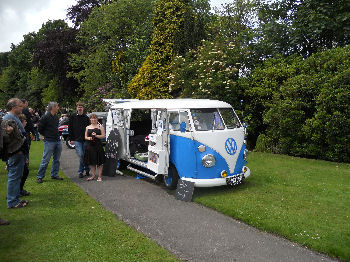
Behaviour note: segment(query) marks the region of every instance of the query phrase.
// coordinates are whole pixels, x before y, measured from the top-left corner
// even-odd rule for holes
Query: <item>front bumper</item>
[[[244,178],[245,179],[250,176],[250,169],[246,166],[242,169],[246,168],[246,172],[242,172],[242,173],[237,175],[231,176],[224,178],[203,179],[196,179],[183,177],[180,179],[187,181],[196,183],[193,185],[196,187],[208,187],[223,186],[228,184],[227,181],[227,179],[229,179],[233,177],[238,177],[236,176],[242,175]]]

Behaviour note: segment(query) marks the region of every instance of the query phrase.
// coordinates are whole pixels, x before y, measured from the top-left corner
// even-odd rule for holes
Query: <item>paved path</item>
[[[132,226],[184,261],[212,262],[239,261],[261,261],[275,262],[286,261],[336,261],[322,255],[308,250],[277,236],[263,232],[212,210],[192,202],[190,203],[177,200],[162,187],[143,180],[137,180],[133,177],[124,176],[108,177],[103,177],[104,182],[88,181],[84,179],[79,179],[76,173],[78,164],[75,150],[70,150],[64,145],[60,164],[63,171],[68,177],[88,194],[102,204],[104,208],[114,213],[119,219]]]

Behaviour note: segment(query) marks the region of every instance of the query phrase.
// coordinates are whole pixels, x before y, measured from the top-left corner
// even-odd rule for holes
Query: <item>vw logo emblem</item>
[[[236,153],[237,149],[237,145],[236,141],[232,138],[228,138],[225,143],[225,147],[226,151],[229,155],[234,155]]]

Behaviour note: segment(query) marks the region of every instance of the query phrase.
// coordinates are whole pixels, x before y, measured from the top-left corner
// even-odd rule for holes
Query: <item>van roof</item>
[[[203,99],[155,99],[151,100],[134,100],[130,101],[124,100],[122,103],[116,100],[114,105],[110,107],[115,109],[117,108],[134,109],[132,108],[139,109],[151,109],[155,108],[176,109],[201,108],[231,108],[231,105],[225,102],[217,100]]]

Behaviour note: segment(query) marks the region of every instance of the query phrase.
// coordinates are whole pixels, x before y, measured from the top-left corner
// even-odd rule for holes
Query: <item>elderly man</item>
[[[18,208],[25,207],[28,203],[28,201],[20,200],[20,183],[23,172],[25,161],[25,156],[28,152],[28,145],[25,138],[19,129],[15,121],[13,120],[3,120],[1,124],[1,146],[2,156],[3,160],[7,160],[8,179],[7,184],[7,208]]]
[[[6,106],[8,111],[6,115],[3,118],[3,120],[14,120],[17,124],[18,127],[22,133],[23,134],[25,134],[25,130],[23,125],[19,119],[18,117],[22,112],[23,108],[23,104],[21,100],[17,98],[12,98],[10,99],[9,99],[7,104]]]
[[[11,98],[6,105],[8,112],[3,118],[2,127],[4,134],[4,140],[2,141],[4,145],[7,144],[6,149],[8,156],[7,166],[8,168],[7,199],[7,207],[12,208],[25,207],[28,203],[28,201],[21,200],[19,199],[20,193],[20,183],[23,173],[24,166],[25,162],[25,156],[29,151],[27,147],[23,147],[23,142],[25,134],[25,130],[23,125],[18,117],[22,113],[23,105],[21,100],[17,98]],[[7,143],[5,140],[7,135]]]
[[[51,157],[53,155],[53,159],[51,169],[51,179],[60,180],[64,179],[58,176],[60,163],[60,159],[62,148],[59,132],[58,131],[59,119],[57,115],[59,108],[57,102],[50,102],[48,105],[48,109],[46,113],[42,116],[39,122],[38,129],[39,133],[43,136],[44,145],[44,149],[43,156],[38,172],[37,177],[37,183],[42,183],[45,176],[45,173]]]

